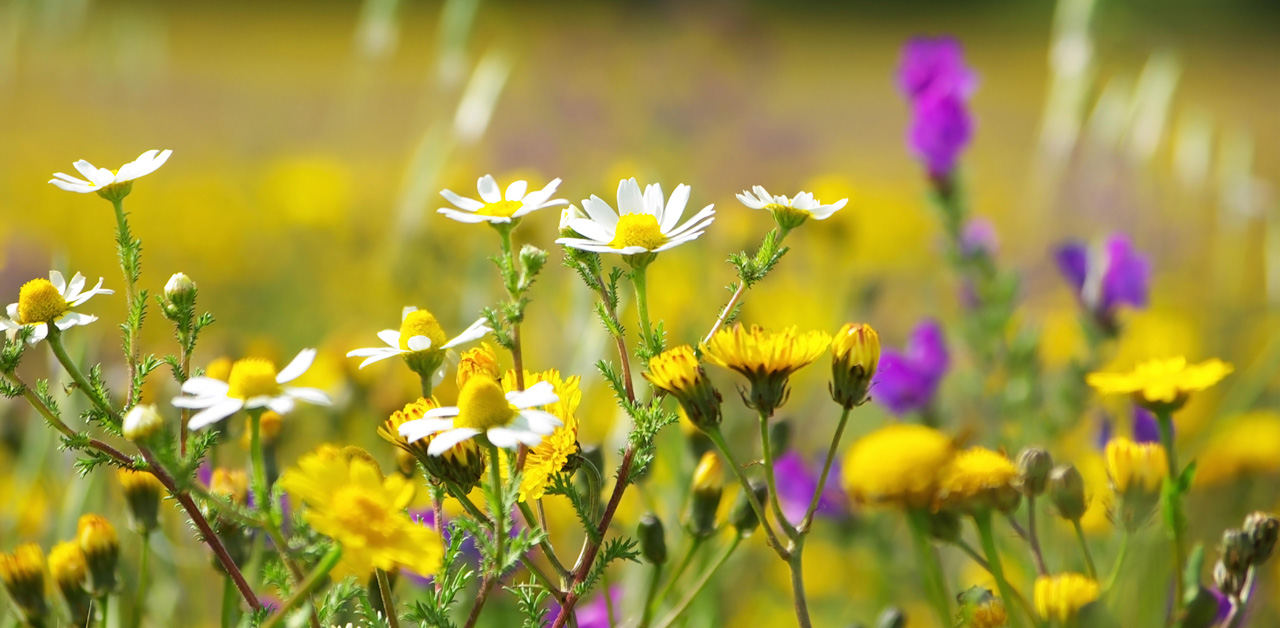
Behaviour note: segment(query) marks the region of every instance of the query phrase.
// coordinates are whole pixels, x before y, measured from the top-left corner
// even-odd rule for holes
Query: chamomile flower
[[[197,430],[222,420],[242,409],[268,409],[282,415],[291,412],[297,400],[325,406],[332,404],[329,397],[318,389],[284,386],[306,373],[316,356],[316,349],[304,349],[283,369],[278,372],[271,361],[259,358],[247,358],[236,361],[231,367],[227,381],[204,377],[192,378],[182,385],[182,392],[191,395],[173,399],[173,405],[181,408],[200,409],[187,423],[190,430]]]
[[[7,305],[7,317],[0,317],[0,324],[11,338],[24,327],[33,327],[28,343],[34,344],[47,337],[49,332],[48,324],[53,324],[61,331],[77,325],[86,325],[97,320],[96,316],[70,311],[75,307],[83,304],[97,294],[113,294],[113,290],[102,288],[103,282],[102,277],[92,289],[85,291],[86,278],[79,273],[75,274],[70,282],[66,282],[62,274],[56,270],[49,273],[49,279],[35,279],[27,282],[20,289],[18,302]]]
[[[399,426],[399,433],[410,443],[433,436],[427,452],[432,456],[439,456],[456,445],[483,433],[493,446],[514,450],[521,444],[532,447],[539,445],[544,437],[551,434],[564,423],[553,414],[533,408],[560,402],[551,382],[541,381],[523,391],[515,391],[504,394],[501,385],[494,379],[484,376],[470,378],[459,393],[458,406],[435,408],[425,412],[422,419],[407,422]]]
[[[571,229],[582,237],[561,237],[556,242],[572,248],[599,253],[610,252],[631,255],[661,252],[698,238],[714,219],[713,205],[709,205],[679,225],[688,201],[691,188],[687,185],[679,184],[669,198],[665,200],[660,184],[647,185],[642,195],[635,178],[620,181],[617,193],[618,209],[616,213],[608,203],[594,195],[583,201],[583,207],[590,218],[569,218],[560,227]]]
[[[487,174],[478,180],[477,184],[480,200],[461,196],[447,189],[441,191],[441,195],[457,208],[439,208],[437,212],[458,222],[473,223],[508,224],[538,209],[568,204],[565,199],[551,199],[562,179],[556,178],[539,191],[527,193],[528,183],[523,180],[515,181],[508,186],[503,194],[493,176]]]
[[[792,199],[784,195],[774,196],[761,186],[757,185],[748,191],[737,194],[737,198],[748,208],[769,210],[780,227],[788,230],[799,226],[809,218],[824,220],[845,206],[849,200],[846,198],[830,204],[823,204],[810,193],[802,191],[796,194]]]
[[[55,173],[49,182],[62,190],[79,193],[95,192],[109,199],[119,199],[127,195],[131,189],[132,181],[155,171],[165,163],[171,154],[171,150],[158,151],[153,149],[142,154],[135,160],[122,166],[116,171],[96,167],[84,160],[76,161],[73,165],[78,172],[85,177],[87,181],[62,173]]]
[[[359,348],[348,352],[347,357],[365,357],[358,369],[395,356],[403,356],[411,369],[417,372],[431,374],[438,384],[444,375],[440,369],[448,350],[459,345],[477,340],[492,331],[483,318],[477,320],[461,333],[452,339],[446,339],[446,335],[436,318],[429,311],[410,306],[402,310],[402,323],[399,330],[384,330],[377,333],[378,337],[385,343],[386,347]]]

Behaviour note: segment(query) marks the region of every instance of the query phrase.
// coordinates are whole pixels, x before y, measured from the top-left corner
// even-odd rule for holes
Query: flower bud
[[[132,442],[142,444],[159,434],[165,427],[164,419],[159,413],[155,405],[148,404],[140,404],[134,406],[124,417],[122,429],[125,437]]]
[[[721,396],[711,385],[693,349],[688,345],[682,345],[667,350],[651,359],[644,377],[656,387],[675,397],[685,411],[689,420],[701,430],[706,431],[717,428],[721,420]]]
[[[532,283],[532,278],[536,276],[545,265],[547,257],[547,253],[543,250],[531,244],[524,244],[519,253],[519,259],[521,266],[522,281],[528,283]]]
[[[832,340],[832,379],[830,390],[833,400],[845,408],[849,408],[865,403],[870,383],[877,369],[881,351],[878,334],[871,326],[863,324],[847,323],[836,334]]]
[[[481,375],[497,380],[501,378],[497,361],[497,356],[493,346],[486,342],[482,342],[480,346],[464,351],[461,355],[456,371],[456,383],[459,391],[472,376]]]
[[[1048,487],[1048,493],[1060,516],[1068,521],[1078,521],[1084,514],[1087,509],[1087,503],[1083,478],[1074,465],[1068,463],[1056,467],[1050,472]]]
[[[1242,530],[1236,529],[1228,529],[1223,532],[1220,547],[1220,562],[1230,571],[1244,575],[1253,563],[1253,548],[1251,540],[1248,534]]]
[[[189,317],[195,305],[197,294],[197,285],[183,273],[175,273],[166,283],[161,301],[161,309],[166,318],[177,321],[184,317]]]
[[[71,624],[77,626],[87,626],[91,607],[91,599],[86,589],[88,574],[84,555],[76,542],[60,542],[51,549],[48,559],[49,570],[71,613]]]
[[[786,453],[792,440],[793,426],[791,421],[783,419],[773,422],[769,426],[769,431],[771,455],[776,460]]]
[[[745,492],[741,492],[730,514],[730,524],[736,529],[739,536],[745,537],[751,535],[760,524],[758,517]],[[767,486],[762,482],[756,482],[751,485],[752,492],[762,507],[766,507],[769,496]]]
[[[1277,542],[1277,537],[1280,533],[1280,520],[1268,513],[1260,512],[1254,512],[1245,518],[1244,531],[1248,534],[1252,547],[1252,552],[1255,565],[1261,565],[1269,559]]]
[[[163,485],[151,472],[119,469],[117,475],[129,508],[132,523],[135,530],[144,535],[158,527],[158,515],[160,503],[165,490]]]
[[[116,571],[119,555],[119,544],[116,530],[108,520],[96,514],[87,514],[80,517],[78,524],[77,541],[81,550],[84,554],[90,577],[88,590],[96,597],[114,591],[117,583]]]
[[[1035,497],[1044,493],[1047,487],[1049,476],[1053,467],[1052,456],[1046,451],[1040,448],[1030,447],[1023,450],[1019,455],[1017,463],[1018,474],[1016,484],[1023,494],[1029,497]]]
[[[590,218],[585,212],[574,205],[570,204],[562,210],[558,229],[561,237],[570,238],[578,238],[582,237],[569,225],[573,220]],[[577,250],[566,248],[566,253]]]
[[[641,552],[645,559],[655,565],[660,565],[665,563],[667,559],[667,551],[664,528],[662,522],[652,513],[648,513],[641,517],[637,533],[640,542]]]
[[[723,468],[720,458],[716,453],[708,451],[704,454],[694,473],[687,527],[695,537],[704,538],[711,535],[715,531],[717,513],[724,487]]]
[[[0,579],[23,620],[30,626],[41,626],[50,609],[45,596],[45,557],[40,547],[34,543],[27,543],[17,547],[12,554],[0,554]]]
[[[1231,597],[1238,597],[1241,593],[1245,585],[1246,574],[1239,573],[1232,570],[1225,565],[1223,561],[1219,560],[1214,566],[1213,575],[1216,587],[1223,593]]]

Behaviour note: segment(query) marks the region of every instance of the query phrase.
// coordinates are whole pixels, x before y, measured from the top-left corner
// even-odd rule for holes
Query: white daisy
[[[771,196],[763,186],[753,186],[753,191],[744,191],[736,196],[743,204],[752,209],[768,209],[780,224],[791,223],[790,228],[797,226],[811,216],[816,220],[824,220],[845,206],[848,201],[847,197],[831,204],[823,204],[810,193],[802,191],[789,200],[787,196]]]
[[[458,345],[480,339],[492,331],[484,318],[478,319],[459,335],[446,342],[444,332],[435,317],[429,311],[410,306],[402,309],[402,324],[399,330],[384,330],[377,333],[378,337],[388,346],[356,349],[348,352],[347,357],[365,357],[359,368],[396,356],[425,351],[434,347],[439,350],[448,350]]]
[[[73,164],[76,170],[88,180],[84,180],[61,173],[55,173],[49,182],[62,190],[80,193],[88,193],[92,192],[107,193],[115,189],[123,190],[124,186],[132,181],[155,171],[165,163],[173,150],[158,151],[153,149],[142,154],[135,160],[124,165],[114,172],[104,168],[96,168],[86,160],[79,160]]]
[[[582,236],[581,238],[563,237],[555,241],[571,248],[600,253],[613,252],[627,255],[661,252],[699,237],[714,219],[713,205],[709,205],[677,227],[688,201],[691,188],[685,184],[678,185],[668,200],[664,200],[661,186],[657,184],[646,186],[643,195],[635,178],[620,181],[617,193],[618,208],[617,212],[606,202],[594,195],[583,201],[583,207],[590,218],[575,218],[567,220],[566,226]]]
[[[490,443],[497,447],[515,450],[522,444],[532,448],[564,423],[551,413],[533,408],[554,403],[559,400],[551,383],[542,381],[523,391],[515,391],[504,394],[500,385],[491,377],[477,376],[467,380],[459,394],[458,406],[435,408],[424,413],[424,418],[406,422],[399,427],[399,434],[411,443],[429,437],[428,454],[437,457],[456,445],[483,433]]]
[[[495,179],[489,174],[478,179],[478,190],[481,200],[463,197],[447,189],[442,191],[441,195],[458,208],[440,208],[437,212],[459,222],[468,223],[487,222],[493,224],[510,223],[514,220],[539,209],[567,204],[565,199],[550,199],[561,181],[558,177],[538,191],[526,194],[528,184],[523,179],[510,184],[503,195]]]
[[[189,429],[197,430],[222,420],[242,409],[266,408],[283,415],[291,411],[298,400],[327,407],[332,402],[324,392],[314,388],[290,387],[284,385],[298,378],[308,370],[316,356],[316,349],[304,349],[283,369],[278,372],[271,361],[259,358],[247,358],[236,361],[231,367],[227,381],[206,377],[193,378],[182,384],[182,392],[193,396],[174,398],[172,404],[180,408],[200,409],[188,422]]]
[[[86,278],[77,272],[68,284],[61,273],[55,270],[49,272],[49,279],[34,279],[21,286],[18,302],[7,305],[7,318],[0,317],[0,324],[11,338],[24,327],[33,327],[33,332],[27,342],[34,344],[47,337],[49,331],[48,324],[52,323],[61,331],[74,326],[88,324],[98,320],[96,316],[70,311],[75,307],[81,305],[97,294],[114,294],[113,290],[102,288],[103,282],[102,277],[92,289],[83,292]]]

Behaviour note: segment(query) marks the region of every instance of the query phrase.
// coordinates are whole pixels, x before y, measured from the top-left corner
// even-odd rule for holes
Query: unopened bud
[[[881,351],[878,334],[870,325],[847,323],[832,338],[832,379],[830,390],[833,400],[845,408],[860,405],[866,401],[871,381],[878,367]]]
[[[183,273],[175,273],[166,283],[161,301],[162,311],[166,318],[177,321],[184,316],[190,316],[195,305],[197,294],[197,284]]]
[[[1045,492],[1053,465],[1052,456],[1046,451],[1039,448],[1031,447],[1023,450],[1018,456],[1017,465],[1018,470],[1017,485],[1024,495],[1031,497],[1039,496]]]
[[[1215,583],[1219,591],[1230,597],[1238,597],[1244,588],[1246,575],[1234,571],[1227,567],[1223,561],[1219,560],[1214,567],[1213,575]]]
[[[133,407],[125,416],[122,428],[124,436],[133,443],[144,443],[161,432],[165,426],[164,420],[154,405],[148,404],[140,404]]]
[[[526,282],[530,282],[541,270],[545,265],[547,257],[547,253],[543,250],[530,244],[525,244],[521,249],[519,254],[522,276]]]
[[[646,560],[655,565],[660,565],[665,563],[667,559],[667,549],[665,539],[665,531],[661,520],[652,513],[648,513],[639,520],[638,533],[642,554]]]
[[[49,611],[49,606],[45,596],[45,557],[40,547],[32,542],[17,546],[13,554],[0,554],[0,579],[23,620],[30,626],[42,626]]]
[[[116,571],[119,555],[119,542],[115,528],[108,520],[96,514],[86,514],[80,518],[78,524],[77,541],[81,550],[84,554],[89,573],[89,591],[96,597],[114,591],[117,583]]]
[[[1251,540],[1245,531],[1237,529],[1228,529],[1223,532],[1220,549],[1220,561],[1228,570],[1244,575],[1253,563],[1253,548]]]
[[[68,541],[59,543],[52,548],[48,557],[49,571],[70,611],[72,626],[87,626],[91,607],[91,599],[86,589],[88,574],[86,561],[83,553],[76,542]]]
[[[724,487],[723,468],[720,458],[716,453],[708,451],[704,454],[694,473],[692,486],[688,526],[693,535],[700,538],[709,536],[715,531],[717,513]]]
[[[558,229],[561,237],[572,238],[577,238],[582,236],[569,225],[573,220],[580,219],[587,219],[588,217],[583,211],[576,206],[571,204],[566,207],[562,210]],[[567,252],[573,250],[566,248]]]
[[[146,534],[158,527],[158,515],[160,503],[165,490],[163,484],[149,471],[136,471],[128,469],[118,469],[117,475],[127,502],[133,526],[138,533]]]
[[[1271,555],[1277,542],[1277,538],[1280,533],[1280,521],[1273,515],[1263,512],[1254,512],[1245,519],[1244,530],[1248,535],[1253,548],[1254,561],[1257,566],[1266,562]]]
[[[759,519],[745,492],[741,492],[730,515],[730,522],[741,537],[749,536],[760,524]],[[762,507],[766,507],[769,496],[767,487],[762,481],[751,484],[751,492]]]
[[[1059,516],[1070,521],[1078,521],[1084,514],[1087,509],[1087,503],[1083,478],[1074,465],[1070,464],[1063,464],[1054,468],[1049,476],[1048,491],[1051,500],[1057,509]]]

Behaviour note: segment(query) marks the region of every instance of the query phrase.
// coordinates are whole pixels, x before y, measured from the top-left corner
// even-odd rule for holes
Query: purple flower
[[[577,607],[574,612],[579,628],[611,628],[608,609],[610,602],[616,611],[621,608],[622,598],[622,588],[615,586],[608,589],[609,600],[605,599],[604,595],[598,595],[589,603]],[[550,626],[561,610],[560,605],[553,601],[550,606],[544,625]]]
[[[1150,264],[1146,257],[1135,249],[1126,235],[1118,233],[1110,236],[1101,248],[1092,250],[1081,242],[1071,242],[1059,247],[1054,256],[1060,271],[1075,291],[1080,302],[1104,327],[1114,328],[1116,310],[1122,305],[1137,308],[1147,307],[1150,276]]]
[[[778,498],[783,512],[788,520],[797,525],[803,520],[817,487],[819,476],[822,466],[819,460],[816,465],[808,465],[802,456],[794,451],[789,451],[775,461],[775,473],[778,479]],[[830,477],[839,477],[839,461],[835,460],[820,498],[815,514],[837,518],[847,513],[847,500],[838,482],[831,481]]]
[[[1226,620],[1230,612],[1232,605],[1230,598],[1215,587],[1209,587],[1208,590],[1216,599],[1217,605],[1217,612],[1212,625],[1216,625],[1220,624]]]
[[[430,528],[435,529],[434,520],[434,511],[430,508],[410,510],[409,515],[411,520],[417,524]],[[432,576],[425,576],[407,569],[402,569],[401,574],[405,576],[409,581],[421,586],[429,586],[433,581]],[[449,535],[450,533],[449,529],[446,525],[441,531],[441,535],[445,546],[447,547],[450,541]],[[472,549],[474,552],[474,545]]]
[[[1160,434],[1157,420],[1152,413],[1138,406],[1134,406],[1133,419],[1133,441],[1140,443],[1160,443]]]
[[[960,239],[961,252],[966,256],[972,257],[981,254],[989,257],[995,255],[998,249],[998,237],[993,223],[985,218],[975,218],[966,222],[963,228]]]
[[[955,93],[967,98],[977,86],[977,76],[964,62],[962,45],[952,37],[925,38],[920,37],[909,40],[904,49],[898,76],[899,87],[910,100],[916,101],[938,93]]]
[[[882,352],[880,363],[872,383],[873,399],[887,407],[893,413],[900,416],[909,412],[922,410],[928,407],[936,394],[937,388],[949,367],[949,356],[941,329],[935,321],[926,320],[915,328],[903,352],[887,349]]]
[[[925,163],[931,177],[938,179],[949,178],[961,153],[970,142],[973,132],[973,120],[968,108],[968,99],[976,87],[976,74],[964,63],[962,46],[952,38],[917,38],[908,42],[904,49],[898,76],[899,86],[910,102],[913,117],[908,132],[908,143],[913,152]]]

